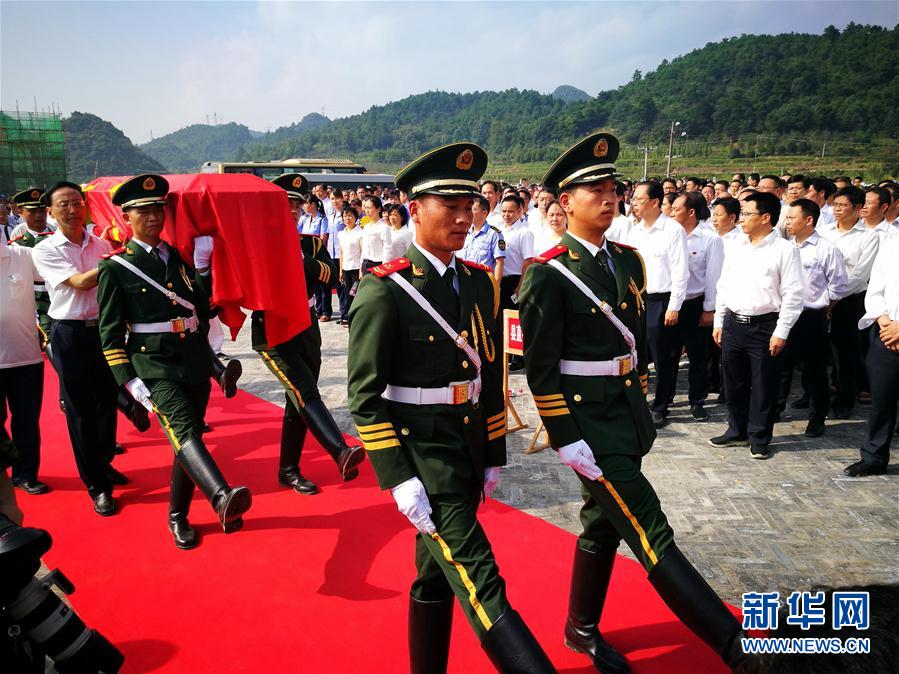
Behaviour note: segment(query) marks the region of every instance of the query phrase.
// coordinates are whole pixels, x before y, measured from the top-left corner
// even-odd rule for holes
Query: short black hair
[[[41,201],[44,205],[49,207],[51,204],[52,196],[54,192],[64,188],[70,188],[78,191],[82,198],[84,198],[84,193],[80,185],[69,181],[57,181],[46,190],[41,197]]]
[[[879,201],[879,206],[888,205],[891,203],[892,199],[890,191],[885,188],[881,187],[870,187],[865,190],[865,194],[874,193],[878,195]]]
[[[661,183],[656,180],[648,180],[637,183],[635,189],[643,186],[647,186],[647,197],[651,200],[657,200],[660,208],[661,206],[664,193]]]
[[[407,223],[409,218],[409,214],[404,206],[400,204],[391,204],[387,206],[386,211],[388,217],[392,212],[396,211],[400,213],[401,221],[401,226],[405,226]]]
[[[797,207],[801,209],[804,217],[813,217],[813,227],[815,227],[818,221],[820,214],[820,209],[816,203],[808,199],[801,198],[794,201],[790,204],[790,207]]]
[[[771,223],[772,227],[776,225],[779,219],[781,207],[780,200],[773,193],[756,191],[752,193],[745,198],[745,202],[750,202],[755,204],[760,214],[766,214],[770,215]]]
[[[845,196],[853,206],[860,206],[864,205],[865,199],[865,192],[859,188],[850,184],[836,191],[834,198]]]
[[[723,207],[726,213],[738,219],[740,214],[741,206],[740,202],[736,198],[730,197],[723,197],[715,201],[713,208],[719,206]]]
[[[760,180],[760,176],[759,173],[754,172],[749,174],[749,179],[752,179],[758,181]]]
[[[815,177],[810,180],[808,187],[814,188],[816,192],[824,193],[826,199],[829,199],[836,191],[836,186],[832,181],[825,177]]]
[[[489,200],[481,195],[477,195],[473,197],[474,202],[479,204],[481,209],[489,212],[490,209]]]
[[[341,211],[342,215],[346,215],[348,213],[352,214],[357,221],[359,218],[359,213],[356,208],[350,205],[345,205]]]
[[[486,180],[481,183],[481,188],[487,185],[492,185],[493,189],[498,193],[501,192],[502,188],[498,182],[493,180]]]
[[[375,208],[381,213],[383,210],[383,203],[380,198],[372,194],[368,194],[370,195],[366,195],[364,201],[370,201]]]
[[[660,182],[663,187],[666,183],[670,183],[675,186],[676,189],[677,185],[677,181],[674,178],[670,177],[666,177]]]
[[[758,179],[760,183],[760,181],[766,179],[771,180],[775,182],[777,188],[782,189],[784,186],[783,180],[779,177],[772,174],[767,174],[762,176]]]
[[[701,193],[694,191],[688,191],[677,196],[685,198],[685,207],[689,210],[694,210],[696,215],[697,221],[705,220],[710,217],[709,209],[705,198]]]
[[[725,189],[729,188],[730,183],[728,181],[724,180],[718,180],[713,184],[718,185],[722,185]]]
[[[788,185],[797,183],[801,182],[806,190],[809,188],[811,182],[809,178],[801,174],[797,174],[790,177],[787,182]]]
[[[516,194],[509,194],[502,198],[501,203],[514,202],[519,209],[523,208],[524,204],[523,200]]]

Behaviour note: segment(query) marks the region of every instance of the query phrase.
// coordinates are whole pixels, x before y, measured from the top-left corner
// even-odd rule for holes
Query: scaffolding
[[[66,176],[62,121],[61,116],[53,112],[34,112],[0,111],[0,193],[10,195],[32,186],[45,187]]]

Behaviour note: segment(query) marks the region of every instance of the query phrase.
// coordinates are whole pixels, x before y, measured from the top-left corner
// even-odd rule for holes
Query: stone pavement
[[[685,400],[686,372],[682,371],[669,425],[662,429],[652,451],[644,460],[644,472],[657,491],[679,545],[723,598],[738,605],[744,591],[801,590],[815,586],[899,582],[899,472],[895,463],[887,475],[852,480],[842,475],[842,467],[858,459],[857,447],[864,434],[867,408],[858,408],[850,421],[827,421],[827,433],[821,439],[804,438],[805,420],[796,413],[775,427],[772,458],[766,461],[750,459],[748,448],[714,449],[706,440],[724,431],[725,407],[709,405],[710,421],[693,422]],[[511,375],[510,389],[525,391],[512,400],[529,428],[508,436],[508,462],[495,498],[574,533],[579,532],[579,483],[573,472],[560,464],[554,451],[548,449],[531,455],[523,454],[538,418],[522,374]],[[346,329],[332,322],[321,324],[323,340],[323,367],[319,385],[324,399],[343,431],[356,434],[346,403]],[[245,369],[240,388],[283,407],[283,391],[250,347],[246,325],[235,342],[225,341],[224,352],[240,359]],[[634,558],[624,544],[619,552]]]

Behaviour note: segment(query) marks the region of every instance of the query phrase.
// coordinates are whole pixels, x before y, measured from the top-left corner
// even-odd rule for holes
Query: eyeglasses
[[[71,201],[64,201],[56,203],[51,207],[58,208],[62,210],[67,210],[70,208],[74,208],[75,210],[79,210],[84,207],[85,203],[83,200],[75,200]]]
[[[763,215],[759,212],[741,212],[741,217],[744,217],[754,215]]]

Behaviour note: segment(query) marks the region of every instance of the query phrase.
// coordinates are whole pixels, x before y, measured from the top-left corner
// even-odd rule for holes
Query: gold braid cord
[[[494,303],[493,316],[497,320],[500,303],[500,289],[499,284],[497,280],[492,272],[488,271],[487,273],[493,287],[494,295]]]
[[[483,351],[486,358],[489,363],[495,362],[495,345],[492,339],[486,335],[486,331],[481,312],[476,302],[474,313],[471,318],[471,327],[476,351],[478,347],[478,334],[480,334],[480,340],[483,345]],[[477,319],[477,331],[475,327],[475,319]]]

